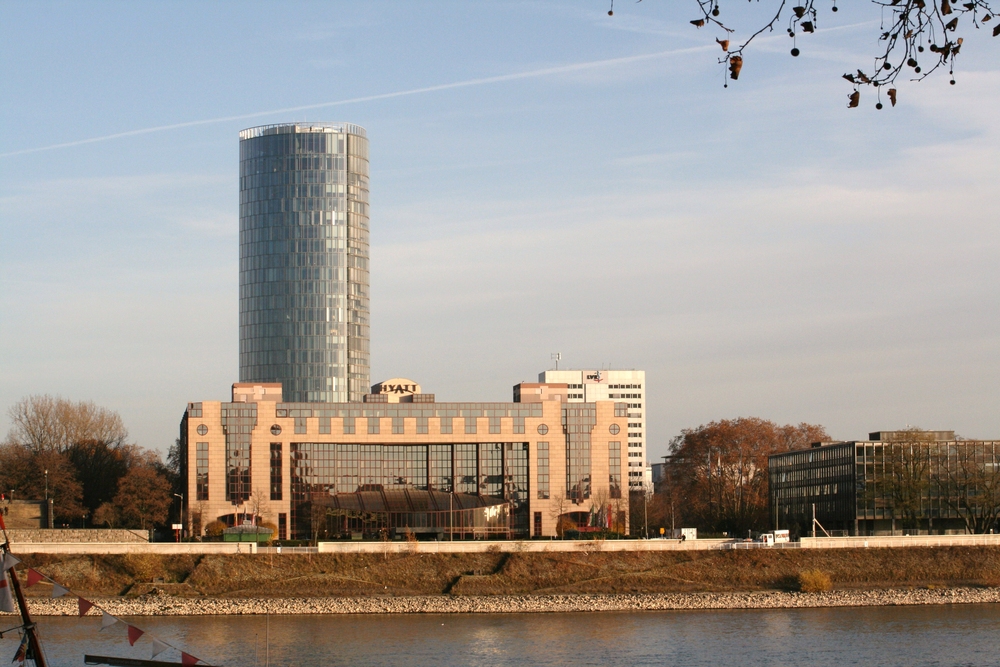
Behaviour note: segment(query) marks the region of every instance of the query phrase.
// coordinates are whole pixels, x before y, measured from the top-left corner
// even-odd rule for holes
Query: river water
[[[541,666],[598,666],[727,665],[832,667],[894,665],[997,665],[1000,661],[1000,605],[931,606],[769,610],[568,613],[553,614],[272,616],[268,621],[258,616],[148,617],[131,619],[140,627],[212,664],[233,667],[265,664],[265,633],[269,634],[270,665],[276,667],[325,665],[432,667],[456,665]],[[101,632],[99,618],[42,618],[39,623],[52,667],[79,667],[84,653],[150,659],[150,643],[145,636],[130,648],[122,624]],[[16,640],[9,634],[0,643],[0,665],[6,665],[16,650]],[[179,661],[179,653],[171,650],[156,659]]]

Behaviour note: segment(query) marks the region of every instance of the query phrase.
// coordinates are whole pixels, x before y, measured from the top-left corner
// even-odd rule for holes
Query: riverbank
[[[1000,603],[1000,589],[966,588],[939,589],[836,591],[821,593],[801,593],[774,591],[735,593],[656,594],[642,595],[543,595],[521,596],[448,596],[300,598],[240,598],[188,599],[156,594],[135,598],[110,598],[92,600],[114,616],[148,616],[353,614],[504,613],[544,613],[631,611],[708,610],[892,606]],[[32,599],[30,605],[33,614],[39,616],[77,616],[76,599]]]
[[[945,589],[1000,590],[1000,547],[921,547],[913,548],[659,552],[634,552],[406,554],[201,555],[165,556],[146,554],[61,556],[38,554],[23,555],[22,567],[33,568],[87,598],[140,598],[155,589],[178,602],[233,598],[264,599],[411,598],[505,598],[595,595],[599,596],[689,594],[794,593],[799,587],[799,574],[817,570],[829,578],[834,591]],[[52,588],[41,583],[25,591],[31,598],[48,598]]]

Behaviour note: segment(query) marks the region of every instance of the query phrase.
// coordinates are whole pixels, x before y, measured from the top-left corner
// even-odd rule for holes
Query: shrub
[[[828,574],[818,569],[801,571],[797,578],[798,587],[800,591],[809,593],[816,592],[823,592],[831,590],[832,586],[832,582]]]
[[[278,531],[278,527],[273,522],[267,521],[262,521],[258,522],[258,529],[265,529],[270,530],[270,536],[266,538],[266,541],[270,541],[274,540],[277,536]]]
[[[205,536],[213,538],[217,538],[222,536],[226,526],[222,521],[216,520],[206,525],[205,530]]]

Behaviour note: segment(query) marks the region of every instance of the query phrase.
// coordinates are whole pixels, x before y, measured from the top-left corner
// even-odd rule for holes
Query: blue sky
[[[612,18],[603,2],[155,3],[0,3],[0,352],[0,411],[32,392],[90,401],[120,411],[138,444],[163,450],[172,442],[186,401],[225,400],[237,376],[238,130],[252,125],[300,120],[348,121],[365,126],[371,140],[373,380],[409,376],[443,400],[509,400],[513,383],[534,378],[561,351],[564,366],[643,368],[647,373],[649,454],[657,458],[680,429],[738,415],[823,424],[836,439],[910,425],[955,430],[968,437],[1000,437],[1000,239],[994,202],[1000,154],[995,118],[1000,80],[995,40],[968,29],[955,87],[944,76],[900,85],[899,107],[876,112],[869,90],[856,111],[845,108],[850,87],[839,75],[871,64],[880,14],[864,1],[820,14],[820,32],[798,41],[803,56],[792,59],[784,32],[763,39],[748,52],[741,79],[725,89],[713,33],[689,26],[695,4],[661,0],[617,4]],[[740,27],[758,23],[770,5],[766,2],[722,5]]]

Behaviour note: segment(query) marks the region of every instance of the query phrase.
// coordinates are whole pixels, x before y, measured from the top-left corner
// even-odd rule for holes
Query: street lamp
[[[184,510],[184,493],[179,494],[175,493],[174,496],[180,498],[180,506],[179,510],[181,523],[185,526],[185,530],[187,530],[187,523],[185,519]]]

